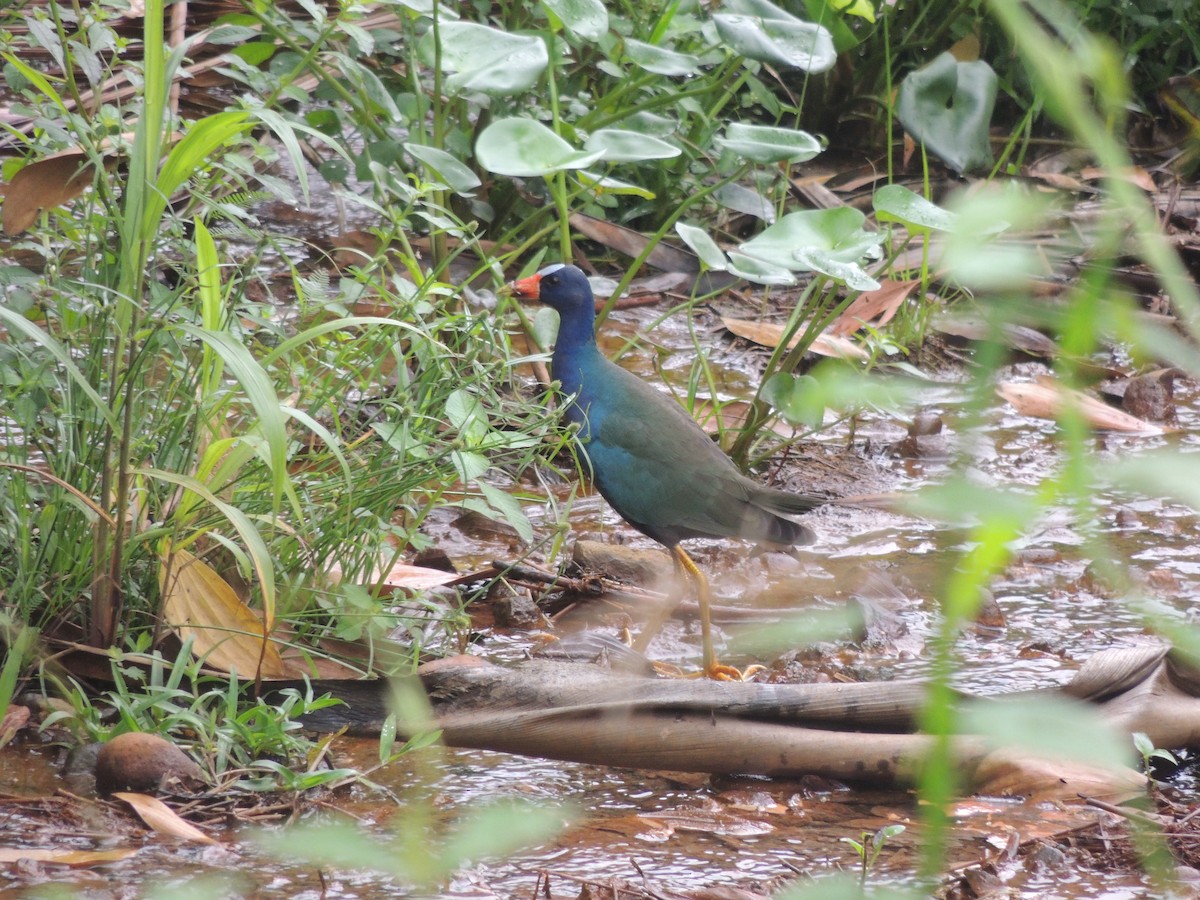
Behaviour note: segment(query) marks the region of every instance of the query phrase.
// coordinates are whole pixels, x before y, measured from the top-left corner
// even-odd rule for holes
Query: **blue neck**
[[[592,355],[598,353],[594,332],[595,314],[593,303],[588,303],[559,311],[560,324],[552,359],[552,376],[561,382],[563,392],[568,395],[576,394],[581,388],[581,369]]]

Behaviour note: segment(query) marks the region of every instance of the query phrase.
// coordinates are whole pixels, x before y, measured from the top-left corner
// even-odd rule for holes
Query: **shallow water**
[[[255,847],[245,826],[214,827],[220,846],[195,849],[144,836],[124,811],[87,802],[71,813],[70,828],[49,828],[45,809],[12,799],[0,806],[0,830],[7,845],[140,846],[131,860],[92,869],[68,870],[49,865],[12,868],[0,874],[14,892],[40,884],[68,884],[73,895],[140,897],[152,886],[236,872],[238,893],[264,897],[530,896],[541,887],[555,896],[578,896],[580,881],[625,880],[647,892],[692,891],[724,885],[766,890],[802,873],[815,876],[854,868],[858,859],[846,840],[893,822],[909,826],[882,853],[877,878],[904,882],[914,869],[914,799],[906,792],[851,791],[823,783],[675,776],[472,751],[437,750],[395,763],[373,776],[400,800],[359,788],[327,798],[328,808],[345,810],[371,829],[385,832],[409,810],[430,808],[437,822],[452,822],[487,800],[513,798],[575,808],[576,825],[544,847],[466,867],[437,890],[416,890],[372,872],[319,871],[299,860],[275,862]],[[818,662],[836,673],[866,677],[920,677],[926,669],[924,646],[936,621],[940,588],[964,545],[964,533],[923,519],[888,512],[830,506],[805,517],[821,538],[791,561],[750,557],[743,548],[718,542],[697,542],[694,555],[711,573],[720,604],[784,609],[839,608],[851,596],[870,596],[897,616],[904,632],[878,647],[843,645],[822,650]],[[1088,546],[1065,510],[1054,510],[1027,528],[1016,559],[991,586],[1005,627],[964,631],[958,644],[960,688],[990,694],[1063,684],[1088,656],[1102,649],[1150,640],[1135,609],[1089,574]],[[858,420],[853,443],[842,425],[810,441],[817,452],[793,478],[818,488],[828,476],[868,493],[886,490],[905,495],[948,477],[965,416],[961,391],[952,383],[931,386],[925,410],[942,416],[947,431],[928,457],[895,457],[886,448],[905,437],[904,423],[871,413]],[[1154,500],[1101,495],[1095,528],[1165,606],[1184,618],[1200,596],[1200,544],[1193,510]],[[1061,465],[1052,424],[1024,418],[997,398],[982,430],[971,437],[972,472],[981,482],[1029,489]],[[1017,897],[1145,897],[1143,877],[1114,871],[1102,861],[1076,855],[1063,864],[1008,865],[1007,885]],[[994,854],[1013,836],[1037,836],[1055,816],[1045,809],[983,799],[962,803],[950,859],[966,862]],[[665,378],[684,394],[696,351],[681,316],[660,325],[626,364],[649,379]],[[62,785],[56,751],[18,747],[0,752],[0,792],[20,798],[46,798]],[[711,314],[699,315],[700,333],[724,398],[746,395],[758,364],[753,354],[728,341]],[[428,533],[464,571],[514,553],[512,542],[460,529],[453,510],[431,517]],[[1110,435],[1094,438],[1095,453],[1110,459],[1168,445],[1195,452],[1198,414],[1196,390],[1184,385],[1178,398],[1180,433],[1158,437]],[[653,548],[596,499],[584,497],[571,508],[572,529]],[[651,646],[651,656],[694,667],[700,655],[694,625],[673,622]],[[497,660],[520,658],[530,650],[530,634],[484,632],[470,651]],[[614,352],[657,315],[644,309],[617,313],[604,344]],[[339,762],[367,767],[378,757],[375,741],[339,738],[333,748]],[[722,645],[731,661],[750,661],[738,653],[738,625],[721,629]],[[1005,375],[1027,378],[1040,368],[1026,362]],[[536,527],[548,530],[543,509],[528,509]],[[876,597],[878,579],[891,588]]]

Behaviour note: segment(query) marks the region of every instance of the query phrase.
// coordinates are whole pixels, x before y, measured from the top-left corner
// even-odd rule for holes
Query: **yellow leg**
[[[707,677],[717,680],[743,680],[743,674],[736,668],[722,665],[717,661],[713,646],[711,618],[711,595],[707,579],[701,570],[681,546],[677,544],[670,549],[677,566],[687,574],[695,585],[700,612],[703,661],[703,672]]]

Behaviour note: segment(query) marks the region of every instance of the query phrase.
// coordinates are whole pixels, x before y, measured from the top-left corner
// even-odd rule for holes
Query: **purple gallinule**
[[[559,312],[560,324],[552,359],[552,375],[561,385],[567,421],[578,425],[577,440],[597,490],[626,522],[669,549],[676,564],[696,585],[701,615],[704,671],[712,677],[726,677],[737,671],[717,664],[712,645],[709,589],[705,576],[680,544],[683,539],[701,537],[731,537],[780,548],[814,542],[812,530],[784,516],[806,512],[823,503],[819,499],[764,487],[743,475],[730,460],[678,403],[604,357],[595,343],[595,300],[585,273],[575,266],[556,264],[508,286],[520,298],[539,300]]]

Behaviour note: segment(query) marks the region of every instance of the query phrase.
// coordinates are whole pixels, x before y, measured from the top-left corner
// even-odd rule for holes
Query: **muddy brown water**
[[[900,885],[911,878],[918,838],[911,793],[852,790],[825,783],[706,777],[622,770],[479,751],[424,750],[418,763],[401,760],[373,776],[393,797],[358,786],[326,801],[380,833],[419,804],[449,826],[482,803],[504,797],[575,808],[577,823],[547,845],[465,867],[438,889],[415,889],[373,872],[322,870],[298,860],[272,860],[256,848],[245,825],[216,830],[220,845],[193,849],[146,835],[118,812],[75,817],[56,831],[19,799],[0,804],[0,828],[9,846],[138,847],[136,855],[116,864],[74,871],[46,864],[8,868],[0,877],[14,897],[40,886],[62,885],[73,896],[131,897],[177,889],[192,878],[236,875],[232,894],[292,898],[425,896],[486,897],[579,896],[580,883],[621,879],[646,896],[731,886],[768,891],[801,874],[817,876],[854,868],[858,859],[846,840],[895,822],[909,827],[885,848],[873,878]],[[864,572],[892,587],[886,598],[903,624],[902,634],[874,649],[833,645],[816,657],[820,665],[877,677],[920,676],[939,586],[962,543],[961,535],[926,521],[877,511],[826,508],[806,518],[822,537],[799,561],[749,558],[742,547],[699,541],[696,557],[714,573],[715,592],[729,605],[835,605],[864,590]],[[1026,531],[1016,561],[993,586],[1006,626],[964,632],[959,645],[961,687],[991,693],[1064,683],[1087,655],[1106,647],[1150,639],[1134,611],[1089,576],[1080,536],[1065,512],[1051,511]],[[1194,512],[1161,501],[1101,498],[1101,530],[1166,603],[1184,616],[1198,598],[1200,561]],[[945,476],[954,444],[959,391],[952,384],[935,387],[929,407],[947,423],[946,453],[920,459],[896,458],[882,449],[905,436],[903,422],[865,415],[850,446],[843,427],[818,437],[821,463],[858,473],[871,490],[911,491]],[[1049,850],[1000,866],[1007,887],[1018,897],[1137,897],[1149,894],[1144,876],[1082,851],[1058,855],[1052,842]],[[1052,472],[1060,461],[1051,424],[1025,419],[998,400],[985,429],[971,439],[978,476],[995,483],[1029,487]],[[1043,834],[1058,812],[1007,801],[968,798],[957,806],[951,863],[995,857],[1010,842]],[[63,786],[57,751],[25,746],[0,752],[0,790],[10,798],[44,798]],[[432,518],[429,533],[463,568],[513,554],[510,540],[464,533],[449,510]],[[653,332],[657,352],[633,357],[629,364],[650,377],[685,378],[693,351],[686,330],[673,319]],[[1118,455],[1170,444],[1189,451],[1195,446],[1196,394],[1185,387],[1179,399],[1180,434],[1157,437],[1108,435],[1095,438],[1096,453]],[[653,546],[621,524],[601,502],[584,497],[572,510],[573,530]],[[651,655],[694,665],[699,649],[693,625],[672,622],[651,648]],[[743,350],[714,335],[714,360],[725,366],[728,390],[744,389],[755,362]],[[484,634],[471,652],[499,659],[520,657],[530,648],[529,634]],[[375,741],[343,738],[336,743],[337,761],[368,768],[378,757]],[[640,310],[619,315],[609,345],[637,332],[650,314]],[[1028,377],[1037,367],[1026,363],[1009,374]]]

